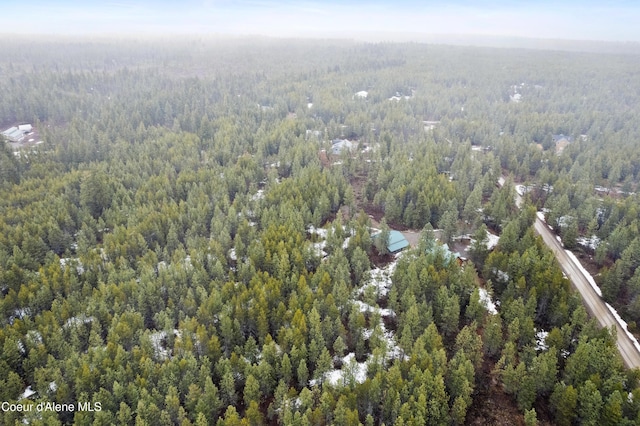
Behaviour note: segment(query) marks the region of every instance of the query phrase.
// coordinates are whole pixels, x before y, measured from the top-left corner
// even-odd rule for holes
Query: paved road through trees
[[[640,352],[636,347],[634,343],[601,298],[596,292],[590,284],[582,269],[578,266],[572,258],[567,255],[561,243],[551,231],[545,222],[537,216],[534,226],[536,232],[542,237],[544,242],[554,253],[563,271],[581,295],[584,304],[588,312],[597,319],[601,326],[609,328],[614,325],[616,329],[617,346],[625,364],[629,368],[635,368],[640,367]],[[522,204],[522,199],[520,194],[516,194],[516,204],[519,208]],[[500,177],[499,182],[500,186],[504,185],[505,181],[504,177]]]
[[[579,292],[589,314],[597,318],[601,326],[610,328],[612,326],[616,326],[617,336],[617,345],[626,366],[630,368],[640,367],[640,353],[636,348],[633,342],[628,336],[624,330],[610,311],[603,300],[595,291],[588,281],[583,272],[567,254],[555,236],[544,222],[540,218],[536,218],[535,226],[535,231],[542,236],[544,242],[554,253],[563,270],[574,286]]]

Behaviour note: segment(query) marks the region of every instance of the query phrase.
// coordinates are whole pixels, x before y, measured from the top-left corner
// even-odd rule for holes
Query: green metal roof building
[[[393,230],[390,230],[389,236],[387,244],[387,248],[390,253],[396,253],[409,246],[409,242],[405,238],[401,232]],[[381,234],[380,231],[372,236],[375,239],[379,238]]]
[[[394,253],[399,251],[409,246],[409,244],[401,232],[393,230],[391,230],[390,233],[387,246],[390,253]]]

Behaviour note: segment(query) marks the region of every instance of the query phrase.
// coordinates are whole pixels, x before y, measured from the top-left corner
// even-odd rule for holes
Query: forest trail
[[[588,313],[596,318],[601,326],[609,328],[615,325],[617,346],[625,365],[629,368],[640,368],[640,352],[636,347],[634,343],[609,309],[602,298],[598,295],[589,282],[583,269],[576,265],[575,260],[568,256],[560,242],[540,217],[536,217],[534,229],[542,238],[544,242],[553,252],[563,271],[580,294]],[[520,208],[522,204],[522,197],[516,191],[516,205]],[[505,184],[505,179],[502,175],[498,182],[501,187]]]

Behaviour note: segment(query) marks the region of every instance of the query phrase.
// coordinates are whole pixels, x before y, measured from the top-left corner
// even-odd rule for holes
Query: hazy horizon
[[[616,1],[606,5],[593,1],[579,2],[575,0],[558,2],[544,1],[533,4],[526,1],[484,0],[478,1],[464,0],[419,2],[407,0],[397,2],[374,0],[339,2],[332,0],[325,2],[312,1],[266,0],[231,1],[227,0],[188,0],[178,4],[169,1],[127,0],[102,2],[91,0],[79,4],[70,0],[52,3],[41,0],[0,2],[5,17],[1,32],[5,34],[31,34],[88,35],[125,34],[262,35],[276,37],[294,37],[323,38],[344,37],[396,41],[418,40],[425,37],[442,35],[532,38],[541,39],[640,42],[640,6],[631,1]]]

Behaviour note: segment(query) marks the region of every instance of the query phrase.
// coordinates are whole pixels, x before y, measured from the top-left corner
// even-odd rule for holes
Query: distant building
[[[1,133],[12,142],[21,142],[24,138],[26,134],[32,131],[32,127],[29,123],[24,125],[21,125],[17,127],[11,127]]]
[[[360,91],[355,94],[355,97],[362,98],[367,98],[368,94],[368,92],[366,91]]]
[[[441,122],[439,121],[423,121],[424,126],[424,130],[426,131],[435,129],[435,127]]]
[[[340,155],[343,151],[348,150],[346,151],[351,151],[356,147],[356,143],[345,139],[336,139],[332,141],[332,153],[335,155]]]
[[[552,139],[555,144],[556,149],[555,147],[557,153],[561,153],[567,146],[573,142],[573,141],[572,137],[568,136],[563,135],[565,134],[560,134],[558,135],[552,135]]]
[[[452,252],[449,247],[448,244],[443,244],[443,249],[445,257],[446,258],[448,262],[455,261],[459,264],[461,264],[467,259],[463,257],[462,257],[460,253],[458,252]]]

